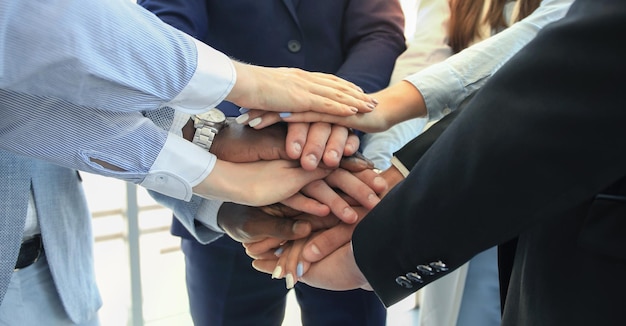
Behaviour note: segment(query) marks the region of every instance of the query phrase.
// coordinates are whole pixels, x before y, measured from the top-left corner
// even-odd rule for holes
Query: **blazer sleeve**
[[[527,229],[552,221],[591,199],[600,191],[626,174],[626,112],[623,105],[623,96],[626,50],[615,41],[626,27],[626,2],[605,0],[577,0],[565,18],[547,27],[493,76],[417,163],[407,178],[393,189],[366,217],[356,228],[352,241],[357,264],[383,302],[388,306],[462,265],[479,252],[520,235]],[[422,282],[407,278],[419,274]]]
[[[344,62],[335,74],[358,85],[366,92],[375,92],[387,86],[397,57],[406,49],[404,33],[404,17],[399,0],[366,0],[364,1],[348,1],[347,7],[344,14],[345,22],[342,45],[346,53]]]
[[[425,153],[456,117],[463,108],[456,109],[458,110],[453,111],[438,121],[395,153],[394,155],[409,171]]]

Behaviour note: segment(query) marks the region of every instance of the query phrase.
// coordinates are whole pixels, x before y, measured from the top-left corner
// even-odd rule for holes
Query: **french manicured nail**
[[[377,105],[375,105],[372,103],[368,103],[367,105],[370,109],[374,110],[376,106]]]
[[[275,249],[274,255],[278,257],[280,257],[280,256],[283,252],[284,251],[284,247],[279,247],[276,251]]]
[[[245,114],[245,113],[249,112],[249,109],[241,107],[239,110],[239,111],[241,114]]]
[[[239,124],[243,124],[249,119],[249,115],[246,113],[244,113],[236,118],[235,121]]]
[[[252,119],[249,123],[248,122],[249,126],[254,127],[258,125],[262,122],[262,118],[260,117],[256,117],[258,118]]]
[[[297,271],[297,276],[298,278],[302,277],[304,271],[303,270],[304,266],[303,268],[303,264],[304,263],[300,262],[297,264],[296,273]]]
[[[371,100],[373,104],[378,105],[379,103],[379,101],[377,99],[373,98]]]
[[[272,279],[277,279],[281,277],[282,271],[282,267],[277,265],[272,274]]]
[[[355,113],[358,113],[359,110],[358,109],[354,107],[350,107],[350,110]]]
[[[291,289],[293,288],[295,284],[293,276],[290,272],[289,274],[287,274],[285,278],[286,286],[287,289]]]
[[[286,118],[292,115],[292,113],[290,112],[282,112],[278,114],[280,115],[279,116],[282,118]]]

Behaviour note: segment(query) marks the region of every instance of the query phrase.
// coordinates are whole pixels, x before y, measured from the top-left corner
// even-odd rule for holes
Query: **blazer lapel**
[[[282,1],[287,8],[291,16],[298,26],[299,27],[300,27],[298,18],[296,12],[297,7],[300,1],[301,0],[282,0]]]

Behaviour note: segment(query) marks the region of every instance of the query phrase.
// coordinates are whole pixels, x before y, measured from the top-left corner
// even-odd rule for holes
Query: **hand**
[[[276,266],[268,265],[263,261],[257,260],[253,261],[253,267],[258,270],[272,275],[273,278],[280,278],[286,275],[288,288],[294,284],[299,280],[311,286],[324,289],[340,291],[356,289],[360,288],[368,290],[372,289],[367,280],[357,266],[352,249],[351,243],[346,243],[327,257],[320,261],[309,265],[306,270],[303,264],[295,268],[295,271],[284,271],[280,265]],[[288,256],[291,258],[295,255],[291,252],[283,251],[280,256]],[[301,245],[302,240],[294,241],[294,249]]]
[[[350,242],[354,230],[357,224],[364,218],[368,211],[362,207],[354,207],[359,216],[357,223],[350,224],[344,223],[338,223],[325,229],[319,228],[313,228],[313,232],[309,238],[287,243],[269,240],[245,244],[247,254],[255,259],[253,266],[258,270],[273,274],[276,277],[283,276],[278,271],[282,273],[294,275],[298,277],[307,272],[311,262],[317,262],[331,255],[335,251]],[[278,257],[273,254],[278,251],[282,254]],[[297,278],[289,280],[297,282]]]
[[[278,107],[290,112],[302,112],[311,111],[343,116],[353,115],[357,112],[371,112],[377,103],[371,96],[364,94],[360,88],[353,84],[333,75],[321,73],[309,72],[295,68],[272,68],[250,65],[238,62],[233,62],[237,75],[237,79],[233,88],[225,99],[245,108],[273,111]]]
[[[262,206],[282,201],[298,193],[300,189],[313,181],[325,178],[332,170],[320,168],[313,171],[307,171],[301,168],[298,162],[281,160],[263,161],[248,163],[232,163],[217,159],[213,171],[197,185],[193,188],[193,192],[202,197],[210,199],[219,199],[223,201],[229,201],[251,206]],[[290,182],[275,182],[278,180],[287,180]]]
[[[284,112],[279,115],[274,112],[269,112],[265,110],[252,110],[248,113],[248,121],[238,121],[244,123],[254,119],[256,123],[254,127],[258,129],[275,123],[279,121],[284,121],[292,123],[297,122],[324,122],[336,124],[366,132],[381,132],[400,122],[414,118],[426,116],[427,112],[425,103],[421,93],[410,83],[406,81],[401,81],[378,92],[372,94],[379,102],[375,111],[367,113],[365,112],[347,116],[342,116],[309,111],[305,112]]]
[[[371,169],[366,169],[359,172],[350,172],[341,168],[332,171],[324,180],[317,180],[307,185],[298,193],[282,202],[284,204],[297,210],[321,216],[324,216],[331,212],[344,222],[349,223],[354,223],[357,219],[357,214],[350,206],[360,205],[370,209],[374,207],[380,200],[378,194],[386,192],[388,187],[386,181]],[[354,168],[358,165],[357,160],[347,160],[345,165]]]
[[[287,160],[291,159],[286,150],[285,140],[287,136],[287,124],[283,123],[275,124],[267,128],[260,130],[256,130],[247,126],[235,123],[234,119],[228,118],[226,124],[215,137],[211,147],[210,152],[216,155],[218,159],[226,161],[238,163],[243,162],[252,162],[262,160],[276,160],[280,159]]]
[[[341,157],[350,156],[356,153],[359,147],[359,140],[357,136],[346,127],[324,123],[290,123],[287,135],[286,143],[288,156],[294,159],[299,159],[303,168],[308,170],[316,168],[320,162],[331,168],[339,166]]]
[[[320,218],[293,210],[285,206],[270,205],[262,207],[254,207],[230,203],[223,203],[218,212],[217,219],[218,224],[230,237],[239,242],[253,244],[270,238],[277,242],[272,246],[276,247],[286,240],[290,240],[302,238],[308,236],[313,229],[327,228],[337,224],[337,219],[325,218]]]

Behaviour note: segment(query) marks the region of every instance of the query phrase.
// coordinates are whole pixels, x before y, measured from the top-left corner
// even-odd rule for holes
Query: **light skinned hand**
[[[352,224],[346,223],[340,223],[333,227],[322,232],[318,232],[315,236],[312,236],[303,249],[302,256],[303,260],[311,262],[319,261],[343,245],[351,240],[352,234],[357,225],[362,219],[366,217],[367,212],[373,208],[373,206],[369,207],[353,207],[358,215],[357,223]],[[382,198],[394,187],[404,179],[401,173],[395,166],[391,167],[381,172],[379,177],[384,179],[389,187],[379,194]]]
[[[392,126],[398,123],[412,118],[423,117],[427,115],[426,106],[422,95],[414,85],[406,81],[401,81],[371,95],[379,101],[376,109],[368,113],[360,113],[348,116],[341,116],[310,111],[304,112],[283,112],[279,114],[265,110],[252,110],[247,113],[249,118],[247,121],[239,120],[240,123],[246,123],[253,119],[255,120],[254,128],[261,129],[279,121],[294,122],[326,122],[360,130],[364,132],[379,132],[387,130]]]
[[[328,167],[333,168],[338,167],[343,157],[351,156],[355,154],[359,147],[359,138],[345,127],[323,123],[280,123],[261,129],[256,130],[247,126],[235,123],[234,118],[228,118],[224,128],[216,136],[210,151],[220,159],[232,162],[250,162],[260,160],[287,159],[300,160],[302,167],[307,170],[314,170],[321,162]],[[190,124],[189,139],[193,137],[194,127]]]
[[[286,265],[277,265],[270,260],[257,260],[253,261],[253,267],[258,270],[272,275],[273,279],[285,275],[302,275],[296,279],[311,286],[324,289],[340,291],[350,290],[359,288],[368,290],[372,289],[365,277],[359,269],[356,263],[352,249],[351,242],[348,242],[322,260],[315,263],[310,264],[303,262],[299,267],[297,264],[294,272],[293,269],[286,271],[281,268]],[[284,250],[281,256],[286,256],[285,252],[289,249],[288,260],[293,262],[295,254],[290,251],[296,249],[301,246],[303,239],[292,242],[293,248]],[[287,280],[287,286],[291,285],[290,280]],[[294,276],[293,285],[296,280]]]
[[[308,170],[316,168],[320,162],[331,168],[339,166],[342,157],[350,156],[356,153],[359,147],[359,138],[346,127],[324,123],[318,123],[289,123],[286,141],[286,149],[290,158],[295,159],[299,159],[303,168]]]
[[[312,233],[307,239],[303,239],[304,243],[300,243],[297,248],[292,248],[292,242],[284,242],[273,241],[272,244],[278,243],[280,247],[270,247],[268,239],[254,244],[250,243],[245,245],[247,254],[251,257],[255,259],[255,268],[270,271],[278,266],[282,271],[294,272],[299,264],[299,274],[306,272],[310,263],[319,261],[330,255],[337,249],[350,242],[353,232],[357,225],[365,216],[369,210],[362,207],[353,207],[358,213],[358,222],[350,224],[342,222],[325,229],[312,229]],[[292,253],[288,256],[275,257],[271,254],[279,248],[282,253],[288,250]],[[297,253],[293,251],[297,249]]]
[[[225,99],[245,108],[272,111],[279,108],[292,112],[321,112],[333,115],[344,116],[353,115],[358,112],[371,112],[377,103],[371,96],[364,93],[361,88],[352,83],[333,75],[314,72],[309,72],[296,68],[273,68],[250,65],[235,61],[233,62],[237,75],[237,79],[231,91]]]
[[[324,179],[333,170],[320,168],[312,171],[308,171],[301,168],[298,162],[282,160],[262,161],[247,163],[232,163],[217,159],[213,172],[193,188],[194,193],[205,198],[233,202],[251,206],[261,206],[279,202],[291,197],[297,193],[306,185],[316,180]],[[289,182],[275,182],[278,180],[289,180]]]
[[[314,234],[311,235],[303,247],[299,258],[304,265],[305,271],[308,262],[316,262],[323,259],[350,241],[354,230],[356,226],[366,215],[370,208],[362,207],[352,207],[358,215],[357,223],[339,223],[332,227],[324,230],[318,229],[313,229]],[[265,251],[277,250],[268,244],[261,242],[260,243],[247,246],[247,251],[250,257],[265,261],[256,263],[260,268],[271,269],[274,264],[279,262]],[[389,191],[393,187],[403,180],[402,174],[393,166],[380,173],[380,177],[384,178],[391,187],[384,191],[381,197]],[[294,262],[290,262],[290,266],[293,266]],[[270,244],[280,243],[275,241]]]

